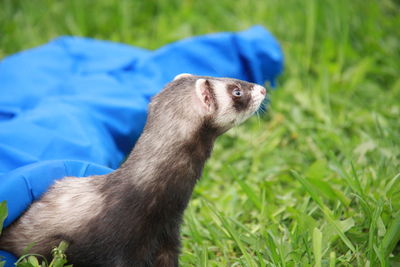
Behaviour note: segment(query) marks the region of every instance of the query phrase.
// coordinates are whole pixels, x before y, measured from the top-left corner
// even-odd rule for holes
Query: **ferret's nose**
[[[263,87],[260,88],[260,92],[262,95],[266,95],[266,89]]]

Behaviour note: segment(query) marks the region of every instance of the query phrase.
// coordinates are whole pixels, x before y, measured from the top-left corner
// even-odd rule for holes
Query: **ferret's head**
[[[168,116],[169,120],[180,119],[186,119],[192,122],[199,121],[203,122],[206,121],[208,125],[217,128],[221,133],[242,122],[252,115],[260,106],[266,95],[266,89],[259,85],[235,79],[227,78],[218,78],[203,76],[196,76],[189,74],[180,74],[159,93],[152,101],[150,108],[150,113],[157,110],[158,116]],[[173,106],[176,112],[171,112]]]

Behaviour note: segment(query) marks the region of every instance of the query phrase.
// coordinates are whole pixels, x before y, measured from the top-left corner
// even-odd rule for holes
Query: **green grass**
[[[277,90],[271,93],[271,103],[266,114],[252,119],[219,139],[202,178],[196,188],[183,225],[183,247],[180,261],[183,266],[400,266],[400,249],[396,246],[400,237],[400,3],[394,0],[338,0],[234,1],[230,0],[176,1],[109,1],[103,0],[37,1],[0,0],[0,57],[41,44],[59,35],[77,35],[117,41],[152,49],[185,37],[219,31],[238,31],[254,24],[263,24],[281,41],[286,58],[285,71],[279,81]]]

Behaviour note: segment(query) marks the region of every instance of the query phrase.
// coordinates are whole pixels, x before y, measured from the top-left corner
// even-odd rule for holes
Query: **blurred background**
[[[307,0],[259,0],[182,1],[96,0],[45,1],[33,0],[0,0],[0,59],[13,53],[40,45],[62,35],[82,36],[124,43],[149,49],[155,49],[174,41],[196,35],[225,31],[241,31],[256,23],[265,26],[280,42],[285,54],[285,71],[279,79],[276,90],[270,92],[271,103],[266,113],[254,118],[221,138],[194,193],[193,199],[186,213],[183,233],[182,266],[387,266],[400,263],[397,243],[400,238],[400,17],[400,2],[395,0]]]

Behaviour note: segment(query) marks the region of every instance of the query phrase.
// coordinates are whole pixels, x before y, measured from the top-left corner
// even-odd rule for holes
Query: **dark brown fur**
[[[240,89],[242,87],[238,84],[231,84],[227,86],[227,90],[229,95],[231,96],[233,103],[233,107],[239,112],[243,111],[247,109],[251,100],[251,91],[253,87],[252,85],[242,83],[246,90],[243,90],[243,94],[241,97],[237,97],[233,95],[233,91],[238,88]]]
[[[66,240],[70,245],[67,252],[68,259],[75,267],[116,266],[126,267],[131,266],[178,266],[178,258],[180,247],[179,229],[184,211],[190,198],[194,185],[201,174],[206,160],[210,156],[215,139],[228,128],[213,124],[213,115],[200,116],[194,112],[191,98],[193,94],[193,83],[200,77],[190,77],[176,80],[168,85],[162,92],[153,99],[149,107],[149,115],[144,131],[127,160],[119,169],[107,175],[85,178],[95,192],[90,192],[97,196],[101,196],[104,202],[100,213],[85,222],[85,214],[68,214],[68,210],[59,211],[66,216],[76,216],[76,220],[83,220],[78,230],[69,233],[61,229],[44,234],[45,229],[37,229],[47,237],[42,241],[38,241],[31,251],[48,255],[52,247],[62,240]],[[0,241],[0,248],[19,254],[13,238],[22,226],[23,217],[7,229]],[[51,188],[41,201],[50,209],[58,209],[51,202],[57,196]],[[207,82],[209,97],[215,110],[218,110],[218,101],[211,83]],[[238,111],[246,108],[250,101],[246,91],[246,99],[241,102],[237,98],[233,103]],[[72,200],[71,207],[72,212],[76,209]],[[86,193],[84,188],[77,195]],[[252,85],[243,82],[243,87]],[[43,224],[50,223],[43,218]],[[64,181],[60,180],[61,189]]]

